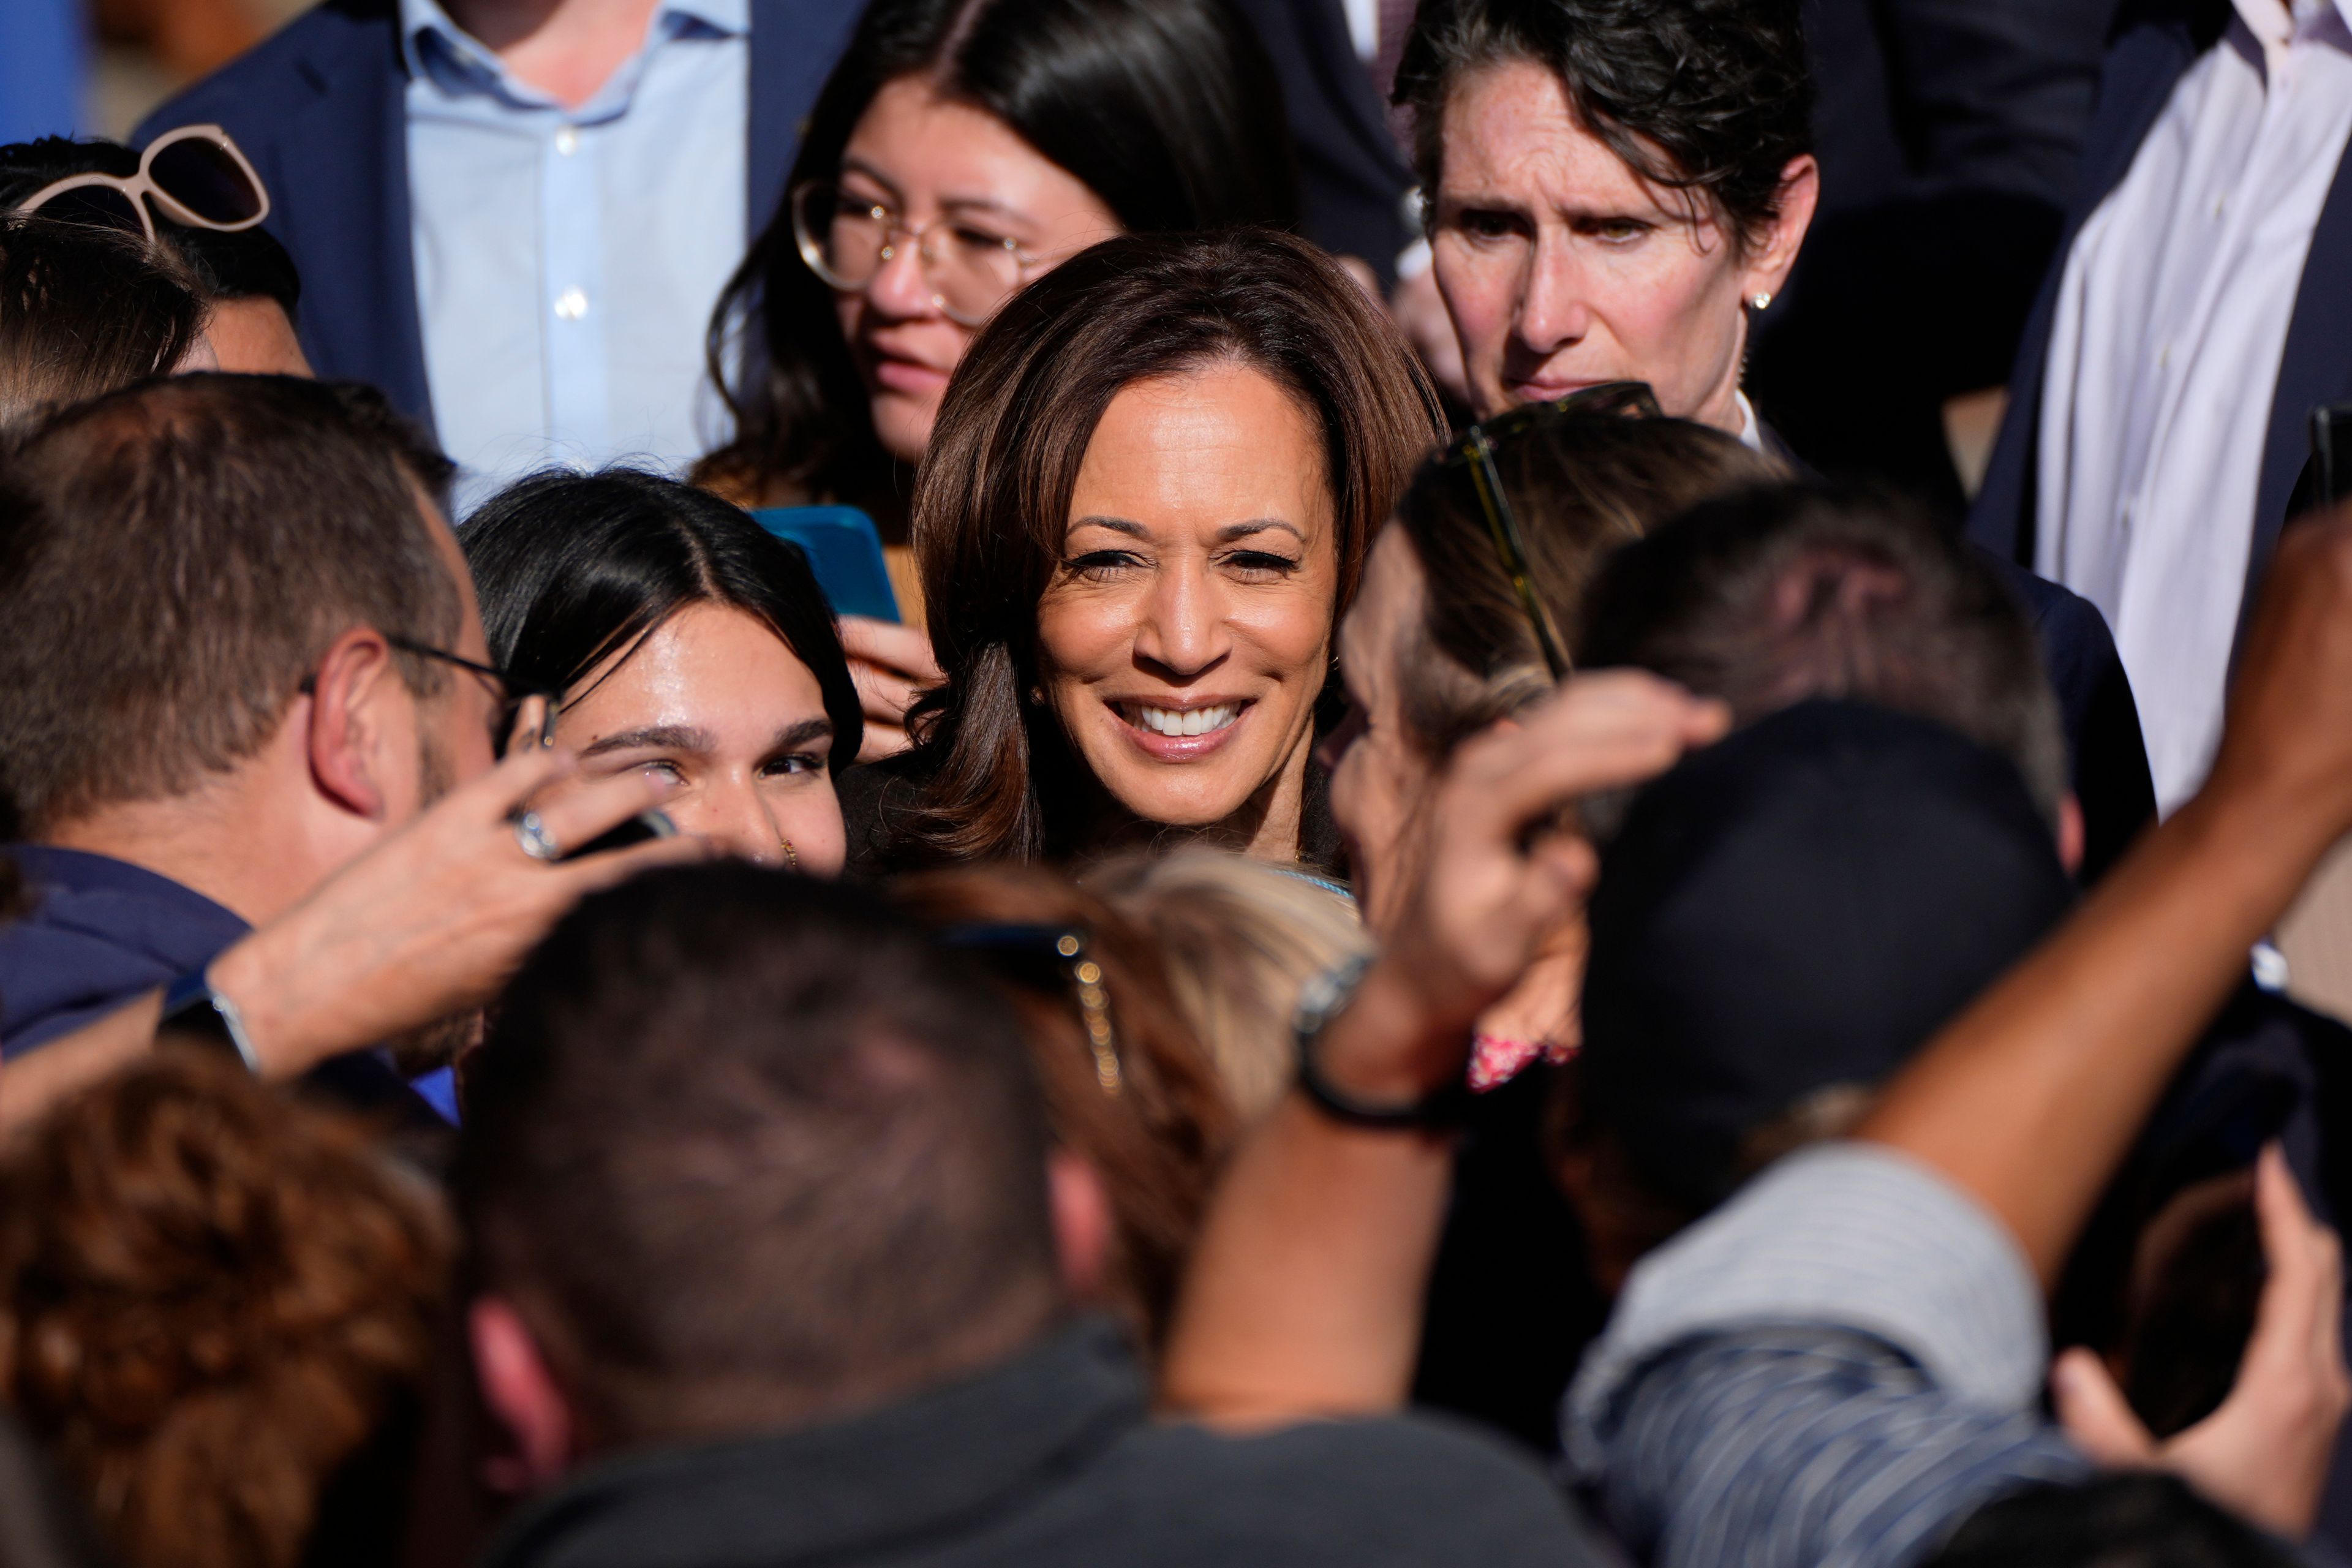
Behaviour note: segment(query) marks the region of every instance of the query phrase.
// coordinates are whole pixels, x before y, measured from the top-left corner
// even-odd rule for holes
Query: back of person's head
[[[540,1345],[589,1449],[773,1429],[862,1410],[1003,1358],[1032,1341],[1064,1310],[1047,1194],[1047,1127],[1021,1030],[988,982],[869,893],[729,861],[650,873],[578,905],[521,966],[474,1062],[454,1184],[485,1290],[510,1302]]]
[[[328,646],[357,625],[446,647],[458,637],[464,603],[449,551],[420,501],[436,478],[425,454],[375,393],[289,378],[203,374],[142,384],[64,412],[33,429],[12,453],[0,484],[0,782],[32,835],[105,805],[173,797],[254,755],[270,739]],[[400,655],[401,675],[420,694],[445,690],[447,677],[431,663]]]
[[[1150,931],[1129,922],[1097,898],[1051,870],[1002,865],[946,869],[902,879],[892,887],[893,898],[983,967],[1014,1006],[1031,1048],[1056,1141],[1088,1162],[1101,1178],[1113,1219],[1103,1290],[1141,1345],[1156,1345],[1163,1336],[1216,1173],[1234,1140],[1234,1115],[1213,1060],[1191,1031]]]
[[[2009,759],[1929,721],[1854,702],[1809,701],[1770,716],[1695,754],[1642,791],[1603,850],[1601,877],[1589,908],[1591,939],[1582,1000],[1583,1047],[1576,1067],[1581,1133],[1612,1139],[1641,1188],[1688,1216],[1703,1211],[1786,1147],[1830,1133],[1943,1024],[2042,937],[2070,905],[2073,889],[2049,832]]]
[[[190,272],[203,296],[213,300],[266,300],[277,303],[291,320],[299,301],[300,283],[297,268],[281,242],[261,226],[229,232],[180,224],[148,204],[160,243]],[[141,153],[113,141],[51,136],[0,146],[0,213],[11,210],[58,181],[86,174],[129,178],[140,173]]]
[[[1353,597],[1373,537],[1441,426],[1433,394],[1403,340],[1375,302],[1330,259],[1307,242],[1265,229],[1210,235],[1120,237],[1095,245],[1015,295],[981,332],[950,385],[913,499],[914,533],[932,643],[947,679],[910,715],[910,731],[938,763],[925,793],[895,823],[907,859],[1033,858],[1052,849],[1055,784],[1076,779],[1057,717],[1024,698],[1037,680],[1038,605],[1062,566],[1079,471],[1108,407],[1130,384],[1227,365],[1265,375],[1307,415],[1333,504],[1339,577],[1333,625]]]
[[[1609,553],[1706,498],[1779,479],[1780,467],[1719,431],[1685,420],[1570,414],[1544,419],[1496,443],[1493,458],[1524,545],[1532,588],[1572,643],[1581,601],[1597,569]],[[1533,627],[1503,561],[1468,464],[1439,458],[1423,465],[1395,513],[1424,572],[1424,612],[1398,658],[1402,715],[1416,740],[1430,755],[1444,756],[1463,740],[1550,689],[1551,679]]]
[[[1628,665],[1647,668],[1728,703],[1740,724],[1811,697],[1854,699],[1938,722],[2011,760],[2045,817],[2055,823],[2068,784],[2067,759],[2055,701],[2029,622],[1993,567],[1910,503],[1887,496],[1801,484],[1748,490],[1703,503],[1611,557],[1595,578],[1586,601],[1576,658],[1581,667]]]
[[[494,497],[470,516],[460,536],[479,596],[491,661],[527,685],[568,693],[593,670],[689,605],[707,604],[738,610],[766,625],[815,676],[835,730],[830,754],[835,776],[856,760],[863,718],[829,605],[801,549],[769,533],[739,509],[703,490],[651,473],[614,467],[593,474],[554,469],[524,479]]]
[[[2156,1471],[2132,1470],[2075,1483],[2032,1486],[1995,1500],[1970,1514],[1942,1548],[1925,1560],[1925,1568],[2289,1568],[2304,1560],[2289,1549],[2207,1500],[2180,1479]]]
[[[394,1562],[449,1253],[446,1222],[423,1180],[392,1164],[359,1126],[285,1100],[230,1060],[179,1052],[158,1057],[67,1102],[0,1163],[0,1397],[51,1450],[122,1559],[144,1568],[288,1568],[303,1562]]]
[[[940,99],[985,112],[1088,189],[1129,233],[1181,232],[1298,222],[1300,197],[1278,79],[1250,26],[1225,0],[872,0],[803,127],[790,184],[835,178],[857,124],[882,89],[898,79],[922,79]],[[859,500],[860,470],[881,463],[861,388],[837,327],[833,292],[801,259],[788,211],[779,210],[727,289],[709,332],[709,366],[736,421],[736,438],[712,467],[733,488],[758,494],[778,480]]]
[[[1414,163],[1424,191],[1440,191],[1444,153],[1444,123],[1446,103],[1467,78],[1519,62],[1541,67],[1560,80],[1578,121],[1647,182],[1687,194],[1700,210],[1719,216],[1737,244],[1744,244],[1779,213],[1786,165],[1811,151],[1813,94],[1797,0],[1423,0],[1397,73],[1394,100],[1414,111]]]
[[[201,345],[206,309],[194,279],[175,265],[157,259],[139,238],[86,226],[48,221],[37,216],[0,216],[0,440],[20,431],[42,415],[180,368]]]
[[[1188,849],[1160,856],[1137,855],[1102,864],[1086,874],[1085,886],[1147,935],[1157,951],[1175,1002],[1195,1036],[1211,1053],[1237,1113],[1245,1123],[1269,1111],[1290,1084],[1296,1058],[1292,1026],[1301,993],[1312,980],[1371,949],[1352,900],[1322,880],[1244,856],[1208,849]]]

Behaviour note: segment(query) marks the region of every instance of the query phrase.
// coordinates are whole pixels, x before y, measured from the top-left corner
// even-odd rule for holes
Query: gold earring
[[[1769,291],[1760,291],[1751,296],[1748,302],[1752,310],[1760,312],[1767,309],[1771,303],[1774,297]]]
[[[788,869],[797,872],[800,867],[800,863],[796,849],[788,837],[780,834],[780,844],[787,858]]]

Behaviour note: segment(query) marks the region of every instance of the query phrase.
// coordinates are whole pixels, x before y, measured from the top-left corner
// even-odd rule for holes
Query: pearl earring
[[[1769,291],[1760,291],[1751,296],[1748,302],[1752,310],[1760,312],[1767,309],[1772,301],[1774,297]]]

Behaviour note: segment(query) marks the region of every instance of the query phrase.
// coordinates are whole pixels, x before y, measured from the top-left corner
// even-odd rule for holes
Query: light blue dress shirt
[[[439,439],[460,467],[457,500],[461,515],[510,479],[554,461],[586,466],[636,459],[676,472],[718,442],[719,407],[702,374],[704,328],[745,244],[750,0],[666,0],[653,17],[646,43],[588,102],[571,111],[509,74],[488,48],[457,27],[436,0],[401,0],[402,36],[411,78],[405,98],[415,264],[427,377]]]

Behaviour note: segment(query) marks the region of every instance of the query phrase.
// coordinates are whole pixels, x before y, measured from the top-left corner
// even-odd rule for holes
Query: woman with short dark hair
[[[1416,110],[1416,152],[1436,280],[1460,340],[1472,404],[1481,417],[1604,382],[1647,382],[1666,415],[1701,421],[1757,446],[1761,433],[1740,389],[1749,311],[1762,310],[1783,285],[1811,221],[1819,190],[1811,132],[1811,94],[1795,0],[1437,0],[1423,5],[1398,75],[1400,98]]]
[[[1076,858],[1126,845],[1198,837],[1270,859],[1333,866],[1339,854],[1311,755],[1339,616],[1353,597],[1370,542],[1420,457],[1444,432],[1433,392],[1393,326],[1336,264],[1304,242],[1265,230],[1214,237],[1131,237],[1099,244],[1015,297],[979,337],[949,393],[916,489],[914,531],[944,683],[913,711],[916,752],[852,774],[845,792],[854,866]]]
[[[716,496],[656,475],[616,468],[592,474],[553,470],[520,480],[476,511],[461,536],[478,589],[491,659],[519,685],[562,694],[550,719],[555,736],[580,752],[584,779],[644,770],[670,779],[675,788],[663,808],[677,825],[745,858],[828,877],[841,868],[843,837],[834,780],[856,756],[863,721],[828,605],[802,552]]]

